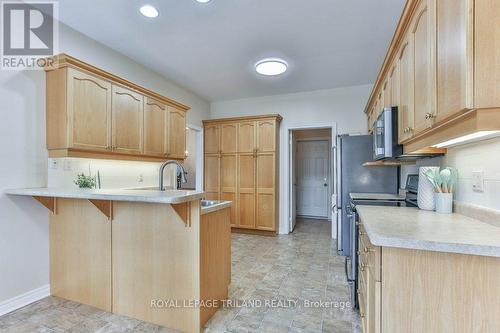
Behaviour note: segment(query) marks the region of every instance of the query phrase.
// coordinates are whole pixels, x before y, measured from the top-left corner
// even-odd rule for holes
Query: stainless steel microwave
[[[390,159],[398,157],[403,154],[403,146],[398,144],[398,111],[397,107],[385,107],[374,123],[373,126],[374,160]]]

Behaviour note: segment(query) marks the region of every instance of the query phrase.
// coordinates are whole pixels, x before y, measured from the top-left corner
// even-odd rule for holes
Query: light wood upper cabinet
[[[400,143],[405,140],[412,137],[414,128],[413,125],[413,88],[414,84],[413,77],[413,71],[409,38],[407,37],[405,42],[403,44],[398,55],[398,64],[397,70],[399,74],[399,102],[398,106],[399,128],[399,139]]]
[[[175,159],[185,159],[186,141],[186,114],[185,112],[169,106],[169,146],[168,157]]]
[[[143,96],[136,92],[126,88],[114,85],[112,87],[112,148],[114,152],[119,152],[137,154],[141,154],[143,147]]]
[[[162,161],[167,158],[178,159],[185,159],[185,126],[188,107],[72,57],[62,54],[55,56],[58,68],[46,68],[46,139],[50,157],[73,157],[140,160],[149,161]]]
[[[169,114],[167,105],[151,98],[147,97],[144,101],[144,154],[165,157],[168,152],[168,126]]]
[[[111,148],[111,101],[112,91],[110,83],[88,74],[80,72],[74,69],[68,69],[67,74],[67,99],[69,135],[68,145],[73,148],[77,148],[95,150],[107,150]],[[57,135],[59,133],[51,133],[48,131],[47,136]],[[56,121],[48,115],[47,121]],[[48,112],[53,112],[57,110],[48,110]]]
[[[391,87],[391,104],[398,106],[400,119],[399,140],[404,146],[404,152],[409,153],[433,146],[444,141],[479,131],[497,128],[500,121],[500,42],[499,20],[500,16],[500,0],[407,0],[404,10],[384,62],[365,109],[366,116],[370,119],[373,108],[379,112],[381,98],[380,93],[388,83]],[[391,77],[395,63],[399,68],[399,85]],[[399,87],[399,96],[396,101],[394,87]],[[387,94],[383,94],[383,102],[387,105]]]
[[[253,153],[256,147],[256,125],[255,121],[247,121],[245,122],[240,122],[238,126],[239,127],[238,142],[238,152],[243,153]]]
[[[257,121],[257,147],[256,145],[257,152],[274,152],[276,149],[276,122],[272,120]]]
[[[207,154],[216,154],[220,152],[220,125],[218,124],[209,124],[211,125],[206,125],[204,128],[204,152]]]
[[[225,154],[228,153],[236,153],[238,150],[238,123],[229,123],[220,125],[221,137],[221,143],[220,145],[221,149],[221,153]]]
[[[391,82],[389,77],[385,82],[383,86],[383,93],[384,107],[391,107],[393,104],[391,98]]]
[[[435,37],[435,14],[434,9],[435,1],[429,0],[421,0],[415,11],[415,15],[410,25],[410,42],[413,62],[414,94],[413,102],[414,122],[414,131],[418,133],[428,128],[432,125],[432,118],[436,116],[435,97],[435,60],[434,55],[435,49],[434,45]]]
[[[436,2],[437,38],[437,58],[436,62],[437,72],[437,108],[436,121],[441,121],[458,112],[472,107],[472,75],[470,63],[472,54],[471,49],[471,28],[472,12],[468,4],[471,0],[441,0]]]
[[[473,43],[474,47],[473,54],[474,61],[473,65],[474,93],[474,108],[500,108],[500,31],[499,27],[500,9],[500,1],[496,0],[475,0],[473,10],[474,16],[473,23]],[[471,8],[471,0],[467,2]]]

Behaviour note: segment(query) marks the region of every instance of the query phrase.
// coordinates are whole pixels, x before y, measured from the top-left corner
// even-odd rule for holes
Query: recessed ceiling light
[[[140,10],[141,14],[149,18],[154,18],[158,16],[159,14],[158,10],[153,6],[151,5],[145,5],[140,8]]]
[[[281,59],[275,58],[270,58],[268,59],[264,59],[260,61],[255,64],[255,69],[259,74],[268,76],[272,76],[279,75],[283,73],[287,70],[288,64],[287,62]]]
[[[207,3],[211,1],[212,0],[195,0],[199,3]]]

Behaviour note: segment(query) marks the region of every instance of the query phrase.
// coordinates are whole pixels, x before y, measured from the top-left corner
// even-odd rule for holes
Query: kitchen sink
[[[216,205],[222,202],[223,201],[217,200],[201,200],[201,206],[204,207],[208,207]]]

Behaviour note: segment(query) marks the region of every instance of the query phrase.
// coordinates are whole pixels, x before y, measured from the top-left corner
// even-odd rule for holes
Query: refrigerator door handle
[[[348,282],[353,282],[354,280],[350,278],[349,273],[349,269],[347,268],[351,266],[350,264],[351,258],[349,257],[345,257],[345,272],[347,279]]]

